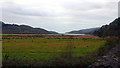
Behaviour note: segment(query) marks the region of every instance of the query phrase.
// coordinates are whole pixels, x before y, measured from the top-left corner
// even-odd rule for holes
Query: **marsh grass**
[[[101,47],[105,45],[106,41],[105,39],[52,39],[42,38],[38,38],[30,39],[25,38],[21,39],[3,39],[3,50],[2,48],[3,56],[3,66],[41,66],[39,67],[49,66],[47,67],[54,66],[52,67],[60,66],[67,67],[65,66],[72,67],[84,67],[86,66],[97,59],[97,52]]]

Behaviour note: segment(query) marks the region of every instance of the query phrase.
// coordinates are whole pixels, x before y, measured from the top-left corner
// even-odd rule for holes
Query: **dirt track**
[[[109,53],[104,56],[103,56],[94,63],[87,68],[120,68],[120,42],[117,46],[116,44],[116,47],[115,47],[109,51]]]

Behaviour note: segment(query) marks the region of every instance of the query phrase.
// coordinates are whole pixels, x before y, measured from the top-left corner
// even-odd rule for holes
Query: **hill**
[[[48,31],[52,34],[59,34],[57,32],[53,31]]]
[[[100,30],[94,32],[93,34],[101,37],[112,36],[119,36],[120,38],[120,17],[116,19],[108,25],[105,25],[100,28]]]
[[[10,24],[5,24],[5,23],[0,21],[0,22],[2,25],[2,33],[5,34],[55,34],[53,33],[52,33],[44,29],[40,28],[34,28],[30,26],[26,25],[22,25]]]
[[[88,29],[84,29],[76,31],[72,31],[66,33],[68,34],[91,34],[95,31],[99,30],[101,28],[92,28]]]

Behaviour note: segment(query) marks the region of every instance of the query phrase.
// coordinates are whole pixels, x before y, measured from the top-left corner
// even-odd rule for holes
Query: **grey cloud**
[[[14,14],[21,15],[34,16],[45,16],[45,14],[41,12],[41,13],[37,11],[30,9],[28,9],[24,8],[24,6],[12,3],[7,2],[10,3],[6,6],[3,6],[3,14],[5,12],[9,12]]]
[[[34,9],[30,7],[28,9],[26,6],[13,3],[3,7],[3,20],[6,22],[21,24],[23,23],[26,24],[36,27],[39,27],[44,28],[48,30],[52,30],[60,32],[67,32],[73,30],[77,30],[85,28],[99,27],[105,24],[107,24],[114,20],[117,16],[117,7],[116,9],[117,4],[116,2],[112,2],[98,3],[91,2],[87,1],[85,2],[75,1],[71,2],[67,1],[67,2],[60,3],[60,8],[63,8],[64,12],[56,12],[50,8],[46,9],[46,7],[40,8],[42,6],[36,6],[40,10],[37,10],[37,8],[34,8]],[[54,7],[53,8],[54,10]]]
[[[64,8],[72,10],[76,10],[74,11],[78,10],[83,11],[97,9],[102,8],[102,5],[101,7],[102,4],[100,4],[96,3],[98,4],[91,2],[74,2],[76,3],[72,2],[68,2],[66,5],[66,3],[62,4]]]
[[[118,7],[118,17],[120,17],[120,2],[119,0]]]

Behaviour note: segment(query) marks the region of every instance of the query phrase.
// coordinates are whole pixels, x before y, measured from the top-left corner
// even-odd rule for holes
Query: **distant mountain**
[[[0,22],[2,25],[2,33],[5,34],[55,34],[53,33],[52,33],[44,29],[40,28],[34,28],[30,26],[26,25],[22,25],[10,24],[5,24],[5,23],[0,21]]]
[[[84,29],[76,31],[72,31],[66,33],[68,34],[91,34],[95,31],[99,30],[101,28],[97,27],[99,28],[96,28]]]
[[[94,32],[93,34],[101,37],[112,36],[116,36],[120,37],[120,17],[116,19],[108,25],[105,25],[100,28],[100,30]]]
[[[53,31],[48,31],[52,34],[59,34],[57,32]]]

